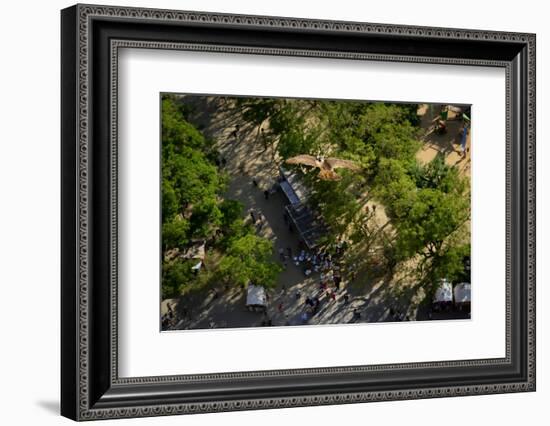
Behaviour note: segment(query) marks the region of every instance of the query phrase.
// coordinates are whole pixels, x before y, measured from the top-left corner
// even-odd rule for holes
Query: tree
[[[226,178],[220,173],[211,158],[213,146],[198,130],[185,119],[186,109],[171,96],[164,96],[162,103],[162,212],[163,229],[166,224],[166,240],[162,244],[167,248],[173,248],[176,241],[178,247],[182,248],[182,243],[185,239],[208,238],[215,233],[221,222],[222,214],[218,208],[219,196],[225,189]],[[177,216],[181,220],[188,217],[189,221],[184,230],[183,222],[177,223],[179,231],[187,235],[174,236],[176,222],[172,222]]]
[[[272,258],[273,250],[272,242],[266,239],[253,234],[248,234],[232,241],[219,265],[219,276],[225,281],[237,285],[246,286],[251,282],[269,289],[275,285],[278,274],[281,270],[281,266],[274,262]]]
[[[182,211],[193,204],[206,199],[214,199],[225,189],[224,180],[220,175],[215,165],[210,162],[202,152],[188,147],[182,147],[177,151],[165,150],[166,154],[163,158],[163,180],[169,183],[174,194],[175,201]],[[166,194],[171,197],[171,194]]]
[[[465,270],[464,259],[470,256],[471,248],[470,243],[465,244],[459,244],[453,245],[451,244],[445,247],[439,252],[437,256],[433,258],[431,267],[428,271],[428,282],[434,283],[438,283],[440,278],[445,278],[453,282],[470,282],[470,276]]]
[[[380,160],[379,171],[374,181],[373,190],[374,194],[384,205],[386,209],[386,214],[394,221],[407,215],[416,196],[417,188],[415,183],[407,172],[406,164],[396,159],[388,159],[384,158]]]
[[[448,166],[442,154],[424,166],[417,161],[416,154],[422,145],[416,104],[373,103],[354,101],[339,102],[319,100],[283,99],[257,99],[236,101],[243,109],[243,118],[267,131],[281,161],[298,154],[333,156],[353,160],[361,166],[361,172],[342,171],[341,181],[322,181],[313,171],[290,165],[302,174],[311,194],[309,202],[331,228],[329,243],[342,238],[353,244],[350,250],[359,253],[364,250],[362,258],[367,259],[372,248],[383,254],[393,270],[397,263],[415,257],[419,257],[419,266],[425,280],[454,276],[459,264],[457,260],[469,244],[468,220],[470,216],[469,180],[460,176],[457,168]],[[379,224],[375,214],[366,207],[366,203],[372,200],[383,205],[389,220]]]
[[[245,286],[251,280],[266,287],[274,286],[280,268],[272,259],[272,242],[255,235],[253,227],[246,225],[243,219],[243,205],[235,200],[224,200],[222,196],[226,186],[226,176],[220,172],[214,160],[216,156],[212,143],[203,136],[201,132],[186,120],[188,110],[172,96],[165,96],[162,104],[162,245],[165,253],[169,250],[185,251],[195,240],[206,240],[222,257],[217,271],[210,272],[226,281]],[[194,263],[177,256],[163,262],[162,297],[172,297],[182,293],[186,287],[202,284],[201,275],[194,274],[191,268]]]
[[[225,199],[219,206],[220,211],[222,215],[220,229],[221,233],[217,245],[224,250],[229,246],[234,239],[240,238],[248,234],[253,234],[254,230],[253,226],[249,224],[246,224],[243,218],[243,205],[238,201],[229,199]]]
[[[357,179],[353,174],[346,171],[340,172],[343,176],[342,180],[337,182],[319,180],[313,175],[308,181],[313,188],[312,195],[312,201],[322,216],[326,223],[329,223],[331,227],[330,238],[326,243],[333,243],[342,235],[348,232],[349,225],[357,214],[360,214],[362,205],[356,193],[350,189],[353,187],[353,181]],[[316,171],[311,174],[316,174]]]
[[[422,144],[417,140],[419,129],[406,120],[407,112],[402,106],[392,105],[388,105],[381,103],[374,103],[369,105],[363,118],[364,122],[365,133],[364,138],[367,144],[372,145],[376,158],[379,160],[383,158],[392,158],[400,161],[407,162],[411,161]]]
[[[396,200],[391,204],[395,212],[408,206],[407,197],[414,195],[415,185],[407,174],[409,168],[416,164],[415,156],[421,144],[418,140],[419,130],[415,119],[417,106],[353,101],[339,102],[320,100],[280,99],[253,99],[245,102],[246,108],[243,116],[254,124],[266,126],[277,141],[276,148],[282,160],[298,154],[333,156],[353,160],[361,166],[361,172],[340,171],[344,179],[336,182],[319,180],[315,171],[302,170],[299,166],[294,168],[303,173],[307,184],[311,191],[310,201],[331,228],[326,244],[354,235],[359,236],[367,228],[361,228],[367,221],[374,220],[364,205],[383,187],[375,183],[383,180],[388,183],[384,196]],[[378,174],[396,176],[397,182],[387,177],[378,178]],[[370,232],[371,236],[377,237],[381,236],[379,232]],[[383,246],[381,241],[374,243]]]
[[[411,257],[415,254],[421,254],[425,259],[439,256],[446,240],[463,225],[469,219],[469,206],[467,200],[454,194],[447,194],[435,189],[419,189],[415,196],[407,214],[394,221],[394,225],[398,233],[398,247],[407,257]]]
[[[222,214],[219,208],[219,195],[225,190],[225,177],[219,173],[215,164],[212,160],[214,151],[212,143],[203,136],[201,132],[186,120],[187,109],[172,96],[165,96],[162,101],[162,246],[164,254],[170,250],[185,251],[194,240],[211,238],[215,233],[221,224]],[[191,263],[177,256],[163,263],[162,295],[171,297],[180,293],[185,287],[194,283],[197,278],[192,272]]]
[[[383,201],[396,233],[395,253],[398,258],[407,259],[419,254],[421,258],[419,265],[424,273],[424,279],[429,283],[437,282],[439,278],[450,278],[456,274],[459,262],[457,253],[463,253],[465,245],[463,239],[470,234],[464,228],[470,217],[470,208],[468,186],[468,179],[460,177],[456,168],[445,164],[443,157],[437,156],[433,161],[424,166],[415,163],[413,168],[394,159],[381,161],[382,167],[376,179],[377,196]],[[460,230],[464,230],[462,239],[457,236]]]
[[[200,131],[185,119],[188,112],[184,104],[178,103],[175,97],[170,95],[164,95],[162,101],[162,132],[163,150],[174,148],[177,150],[184,147],[195,149],[205,152],[212,148],[212,143],[205,138]]]
[[[234,222],[242,219],[243,213],[243,204],[236,200],[226,199],[221,202],[219,209],[222,215],[221,222],[221,226],[223,230],[229,229]]]
[[[218,203],[216,199],[208,199],[208,198],[198,202],[198,203],[193,206],[191,215],[189,220],[193,239],[205,239],[211,237],[219,227],[221,224],[222,218],[222,214],[218,206]]]
[[[180,217],[175,217],[173,220],[163,223],[162,228],[162,241],[163,247],[168,248],[175,248],[183,250],[189,242],[188,234],[190,227],[189,221]]]
[[[167,222],[171,220],[179,212],[180,208],[180,204],[177,197],[171,181],[163,178],[162,183],[162,218],[163,222]]]
[[[182,261],[178,259],[177,260],[163,263],[162,274],[162,299],[178,296],[186,285],[189,285],[195,278],[191,269],[192,265],[192,261]]]

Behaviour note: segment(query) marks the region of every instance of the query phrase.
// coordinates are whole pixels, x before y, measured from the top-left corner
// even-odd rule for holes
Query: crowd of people
[[[299,321],[303,324],[308,323],[320,310],[324,305],[341,302],[344,306],[350,303],[350,295],[344,285],[343,276],[344,269],[341,262],[345,247],[345,243],[337,243],[332,254],[322,250],[308,250],[302,242],[298,247],[294,252],[291,247],[278,247],[279,259],[285,269],[289,266],[300,268],[305,277],[312,277],[317,274],[316,284],[310,285],[307,292],[302,288],[295,291],[289,295],[286,286],[282,284],[280,301],[277,305],[277,311],[280,315],[285,313],[284,296],[289,296],[293,305],[298,302]],[[271,318],[266,313],[261,325],[273,325]],[[355,275],[353,267],[347,269],[346,279],[352,279]],[[358,321],[362,315],[356,308],[353,313],[353,320]],[[285,324],[290,325],[290,319],[285,315]]]
[[[300,269],[305,278],[317,277],[308,291],[287,289],[286,283],[281,285],[279,297],[274,297],[273,309],[265,309],[261,324],[265,326],[280,325],[274,323],[272,316],[282,317],[285,325],[300,323],[305,324],[320,311],[321,307],[329,303],[336,303],[340,302],[345,305],[350,304],[350,295],[344,287],[342,259],[347,247],[346,241],[340,241],[333,245],[330,251],[323,249],[310,249],[300,238],[296,247],[282,246],[277,248],[278,257],[285,271],[290,267],[295,267]],[[259,209],[249,209],[250,221],[260,230],[266,220]],[[263,191],[264,199],[267,201],[275,190],[276,184],[269,188],[263,188],[254,176],[251,183],[253,187]],[[347,281],[353,280],[357,274],[353,265],[345,271]],[[292,224],[285,210],[283,216],[285,224],[292,230]],[[353,313],[353,320],[358,321],[362,314],[356,309]],[[294,316],[297,310],[299,314],[294,318],[290,318],[288,313],[292,312]]]

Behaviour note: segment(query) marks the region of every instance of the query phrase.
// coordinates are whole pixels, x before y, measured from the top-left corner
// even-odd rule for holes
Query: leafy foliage
[[[449,245],[441,250],[432,260],[431,268],[428,271],[428,282],[432,283],[436,283],[439,279],[444,277],[453,282],[470,282],[470,276],[465,272],[464,263],[464,259],[469,257],[470,255],[471,248],[469,243],[458,245]]]
[[[192,282],[194,278],[191,267],[193,266],[193,263],[189,261],[173,261],[169,262],[164,262],[162,269],[162,297],[165,298],[173,297],[179,294],[187,283]]]
[[[449,278],[455,276],[459,268],[455,254],[459,247],[468,247],[458,238],[454,238],[458,230],[463,229],[470,216],[470,205],[467,179],[460,177],[456,168],[446,165],[442,156],[437,157],[425,166],[417,164],[411,169],[394,160],[383,161],[383,167],[376,180],[376,193],[386,207],[386,211],[396,231],[396,255],[404,259],[418,255],[422,257],[421,266],[427,266],[425,279],[430,282],[435,282],[440,278]]]
[[[272,243],[264,238],[252,234],[248,234],[232,241],[219,265],[219,273],[221,278],[225,281],[240,285],[245,286],[252,282],[255,284],[270,288],[275,285],[278,273],[282,270],[280,266],[272,260],[273,248]]]
[[[219,275],[236,284],[242,284],[243,272],[249,279],[253,277],[262,281],[258,284],[272,285],[275,281],[278,270],[267,254],[272,251],[272,243],[268,240],[255,236],[253,227],[246,225],[243,219],[243,205],[236,200],[224,200],[222,196],[226,189],[227,177],[218,170],[215,160],[218,156],[213,144],[186,119],[191,110],[172,96],[164,96],[162,102],[162,244],[163,250],[162,289],[163,297],[174,297],[179,295],[185,288],[202,282],[201,274],[193,273],[192,268],[198,260],[185,260],[180,255],[197,242],[206,242],[211,247],[219,251],[222,256]],[[250,248],[254,253],[247,270],[243,265],[241,252],[248,247],[246,243],[250,244]],[[209,275],[216,276],[216,271],[210,271]]]
[[[243,237],[246,235],[254,233],[254,227],[250,224],[246,224],[243,218],[243,205],[239,201],[226,199],[220,204],[219,208],[222,213],[221,228],[221,237],[218,242],[218,245],[225,250],[234,239]]]
[[[375,252],[385,260],[387,268],[392,271],[400,262],[417,258],[421,279],[428,288],[440,278],[463,279],[463,258],[469,254],[469,237],[470,199],[468,179],[460,176],[456,167],[447,166],[444,155],[439,155],[427,164],[418,163],[416,155],[421,146],[417,105],[269,98],[239,98],[223,102],[239,109],[243,118],[257,128],[256,143],[262,143],[264,150],[270,147],[274,158],[281,161],[300,154],[331,156],[352,160],[361,166],[360,172],[338,168],[339,181],[318,180],[317,171],[289,165],[302,173],[310,192],[310,201],[332,230],[324,243],[329,247],[340,239],[347,241],[356,258],[368,263]],[[163,98],[162,109],[162,175],[163,248],[183,250],[196,240],[207,241],[218,253],[221,259],[213,276],[228,283],[245,286],[251,282],[269,287],[274,285],[280,269],[272,259],[273,246],[271,242],[256,235],[253,227],[244,222],[242,204],[234,200],[223,200],[227,178],[216,166],[214,145],[186,119],[190,111],[174,97]],[[195,279],[187,261],[169,261],[163,266],[163,292],[175,294]],[[382,206],[388,219],[387,223],[378,223],[371,207],[373,202]]]
[[[273,136],[274,148],[283,160],[298,154],[334,156],[353,160],[361,166],[360,173],[339,169],[341,181],[324,181],[317,178],[317,171],[293,166],[302,173],[311,191],[310,200],[331,228],[331,237],[325,242],[329,244],[341,239],[348,239],[356,252],[363,248],[368,252],[364,257],[366,261],[373,246],[377,246],[392,268],[399,262],[420,255],[420,265],[425,281],[454,277],[459,269],[458,254],[468,249],[469,232],[466,225],[470,217],[469,180],[460,176],[456,168],[448,166],[442,154],[426,165],[420,164],[415,157],[422,144],[419,139],[420,131],[416,104],[374,103],[287,99],[245,99],[238,104],[244,109],[244,117],[256,125],[261,125]],[[388,224],[373,226],[373,213],[365,206],[370,200],[382,204],[389,219]]]
[[[171,221],[167,221],[163,223],[162,228],[162,236],[163,246],[173,248],[184,249],[189,242],[188,233],[189,235],[189,228],[190,226],[189,221],[180,217],[174,217]]]

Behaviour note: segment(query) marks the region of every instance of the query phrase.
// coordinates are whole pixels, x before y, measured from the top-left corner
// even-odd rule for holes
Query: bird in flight
[[[295,156],[286,160],[286,164],[299,164],[314,167],[320,169],[318,176],[320,179],[325,180],[337,181],[343,178],[333,170],[338,168],[344,168],[352,170],[359,170],[360,166],[356,163],[350,160],[348,160],[331,157],[326,158],[321,156],[316,156],[304,154],[302,155]]]

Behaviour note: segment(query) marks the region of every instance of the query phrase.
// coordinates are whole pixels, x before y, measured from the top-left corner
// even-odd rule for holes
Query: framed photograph
[[[86,5],[77,5],[61,11],[62,85],[62,370],[61,413],[69,419],[84,420],[535,391],[535,35],[531,34]]]

